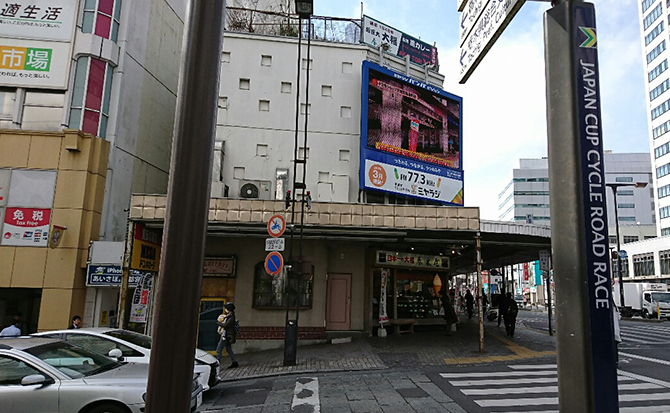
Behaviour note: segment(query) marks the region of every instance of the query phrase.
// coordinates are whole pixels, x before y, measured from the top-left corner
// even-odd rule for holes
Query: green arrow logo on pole
[[[595,28],[579,27],[580,30],[585,34],[587,38],[586,39],[580,46],[580,47],[585,48],[596,48],[597,44],[597,39],[596,30]]]

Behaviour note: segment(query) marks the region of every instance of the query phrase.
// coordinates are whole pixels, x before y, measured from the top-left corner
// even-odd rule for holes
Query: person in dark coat
[[[81,328],[82,319],[81,318],[79,315],[76,315],[72,317],[72,324],[67,328],[70,329],[77,329]]]
[[[446,335],[451,337],[452,324],[455,324],[458,320],[456,313],[452,305],[448,292],[443,291],[442,289],[441,294],[442,307],[444,311],[444,318],[446,322]]]
[[[501,323],[503,320],[508,308],[509,303],[505,294],[501,294],[498,301],[498,306],[499,310],[498,315],[498,327],[500,327]]]
[[[231,302],[224,304],[224,314],[223,314],[217,318],[218,331],[221,335],[221,339],[217,345],[216,354],[217,360],[221,363],[222,353],[224,347],[231,359],[231,365],[227,368],[235,368],[239,366],[232,348],[232,344],[236,343],[236,337],[235,324],[236,320],[235,311],[235,305]]]
[[[474,297],[469,289],[466,293],[465,296],[466,308],[467,310],[468,318],[471,319],[473,314],[474,298]]]
[[[518,313],[518,305],[513,298],[511,293],[507,293],[506,301],[507,305],[506,311],[504,315],[504,320],[506,331],[508,336],[513,337],[515,328],[516,320]]]

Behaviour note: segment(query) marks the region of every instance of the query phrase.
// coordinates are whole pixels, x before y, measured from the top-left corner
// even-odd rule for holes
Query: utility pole
[[[181,413],[189,411],[192,385],[195,348],[210,194],[217,103],[219,87],[225,4],[225,0],[189,0],[182,44],[179,82],[168,188],[168,198],[159,271],[149,376],[147,390],[146,413]]]

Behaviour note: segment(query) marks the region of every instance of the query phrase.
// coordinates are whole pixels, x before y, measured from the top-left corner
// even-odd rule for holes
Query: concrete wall
[[[127,213],[131,193],[166,193],[175,111],[180,58],[185,14],[185,0],[154,0],[150,1],[123,2],[121,29],[118,43],[121,48],[121,56],[115,74],[107,139],[113,144],[109,162],[109,177],[101,237],[106,240],[123,240],[125,236]]]
[[[42,288],[42,294],[38,330],[48,330],[68,327],[72,314],[82,314],[84,309],[85,289],[85,271],[89,241],[97,239],[100,224],[109,150],[109,143],[105,140],[75,131],[67,130],[61,133],[7,130],[0,130],[0,168],[56,170],[57,174],[51,221],[51,225],[58,225],[67,227],[58,248],[0,246],[0,288]]]

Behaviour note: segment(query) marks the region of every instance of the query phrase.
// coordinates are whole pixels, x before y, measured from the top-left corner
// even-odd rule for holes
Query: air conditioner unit
[[[260,199],[267,200],[271,199],[271,181],[253,180],[240,180],[240,189],[239,194],[240,198],[249,199]]]

